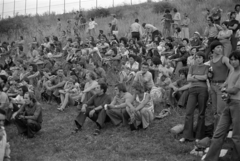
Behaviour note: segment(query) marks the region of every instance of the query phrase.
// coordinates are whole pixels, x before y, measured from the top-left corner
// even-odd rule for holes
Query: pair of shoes
[[[97,129],[95,130],[93,135],[96,136],[100,134],[100,129]]]
[[[63,112],[64,110],[64,109],[60,107],[61,108],[57,108],[58,111]]]
[[[80,131],[82,130],[79,128],[75,128],[71,133],[71,134],[75,134],[79,132]]]
[[[179,141],[181,143],[190,142],[194,141],[189,139],[183,138],[181,138]]]
[[[164,109],[160,112],[158,116],[155,116],[155,118],[161,119],[171,114],[170,109],[169,107],[168,109]]]
[[[181,138],[179,141],[181,143],[183,143],[187,140],[185,138]]]

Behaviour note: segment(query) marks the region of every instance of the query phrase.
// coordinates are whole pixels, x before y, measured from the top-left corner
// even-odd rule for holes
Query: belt
[[[211,83],[224,83],[226,81],[222,80],[212,80]]]

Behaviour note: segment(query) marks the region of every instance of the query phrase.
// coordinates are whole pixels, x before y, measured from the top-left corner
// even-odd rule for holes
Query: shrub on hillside
[[[0,33],[3,34],[7,34],[9,31],[14,30],[26,30],[27,28],[25,24],[24,23],[24,19],[28,17],[20,16],[15,16],[17,17],[6,19],[4,19],[0,21]]]
[[[164,13],[165,10],[168,9],[172,10],[174,8],[173,4],[172,4],[169,2],[157,2],[159,3],[155,3],[153,7],[153,13],[159,14],[160,13]]]
[[[106,17],[110,15],[110,13],[109,9],[103,8],[99,8],[91,10],[87,13],[87,15],[90,19],[91,17],[95,18]]]

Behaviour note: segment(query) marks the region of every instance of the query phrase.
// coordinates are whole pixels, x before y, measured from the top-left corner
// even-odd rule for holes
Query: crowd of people
[[[233,131],[232,139],[237,153],[233,156],[236,160],[240,160],[240,133],[238,120],[240,101],[240,46],[239,39],[240,5],[236,5],[235,10],[228,14],[229,19],[225,20],[222,19],[223,10],[218,6],[209,11],[206,17],[206,29],[202,35],[196,30],[190,38],[189,28],[191,22],[186,12],[182,18],[177,9],[173,9],[173,16],[170,10],[166,9],[162,22],[163,26],[161,31],[159,26],[155,26],[149,23],[138,23],[142,20],[137,19],[130,25],[128,37],[119,37],[118,30],[122,30],[118,24],[117,16],[113,14],[113,19],[110,24],[109,34],[100,29],[98,36],[96,31],[97,25],[94,18],[90,18],[89,26],[86,25],[86,21],[80,12],[74,14],[74,27],[69,20],[66,30],[62,26],[58,18],[56,35],[46,36],[43,41],[34,37],[31,42],[25,42],[24,36],[20,36],[18,41],[0,43],[0,52],[3,62],[0,66],[0,121],[1,131],[5,131],[3,121],[7,125],[14,123],[20,135],[32,138],[42,127],[42,115],[45,111],[41,108],[44,103],[50,104],[57,103],[59,112],[64,112],[68,106],[75,106],[80,112],[73,121],[75,125],[72,134],[77,133],[81,131],[87,117],[97,124],[93,135],[99,135],[105,123],[109,118],[115,126],[129,126],[131,130],[147,129],[156,118],[162,119],[170,114],[172,108],[186,108],[183,134],[179,142],[194,141],[199,142],[206,137],[205,122],[206,109],[209,102],[214,113],[214,126],[212,140],[209,151],[204,159],[206,161],[217,161],[224,140],[229,130]],[[6,150],[2,157],[9,158],[9,147],[5,138],[4,146]],[[88,40],[82,40],[79,34],[87,29]],[[198,109],[197,125],[194,125],[194,110]],[[110,86],[114,86],[114,97],[112,97],[113,91],[107,91]],[[109,80],[109,73],[114,74],[115,80]],[[164,109],[157,115],[154,110],[160,108]],[[24,44],[28,44],[28,49],[24,48]],[[7,135],[3,132],[0,135]]]

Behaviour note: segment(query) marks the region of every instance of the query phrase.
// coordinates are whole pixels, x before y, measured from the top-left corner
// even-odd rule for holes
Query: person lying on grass
[[[104,105],[112,103],[111,102],[111,97],[107,94],[106,93],[107,89],[107,85],[103,83],[101,83],[95,87],[95,93],[96,93],[88,102],[83,104],[80,112],[74,121],[76,126],[76,129],[71,133],[76,133],[81,130],[86,118],[87,117],[88,117],[97,124],[97,128],[94,133],[94,135],[99,135],[102,128],[106,119],[106,110],[104,109]]]

